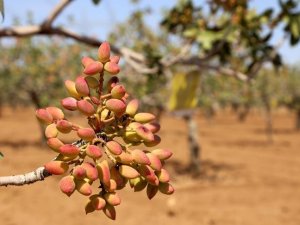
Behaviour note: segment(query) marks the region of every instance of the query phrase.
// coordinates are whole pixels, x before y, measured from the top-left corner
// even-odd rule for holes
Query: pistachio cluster
[[[149,199],[153,198],[158,191],[165,194],[172,194],[175,190],[169,182],[170,178],[168,173],[163,167],[165,160],[171,157],[172,152],[166,149],[147,150],[146,147],[153,147],[159,144],[161,140],[157,133],[160,129],[160,125],[156,122],[153,114],[145,112],[138,112],[139,101],[135,99],[128,101],[129,96],[124,87],[116,76],[120,70],[118,63],[119,57],[110,55],[110,47],[107,42],[103,42],[98,49],[98,61],[88,57],[82,57],[83,74],[78,76],[75,81],[67,80],[65,86],[70,96],[61,100],[61,104],[64,109],[72,111],[78,110],[88,121],[89,127],[82,127],[66,119],[62,110],[56,107],[51,107],[36,110],[36,116],[42,123],[47,124],[45,131],[48,146],[58,154],[55,160],[46,163],[45,167],[48,172],[55,175],[67,174],[60,180],[59,185],[62,192],[70,196],[76,191],[85,196],[90,196],[85,209],[87,214],[96,210],[102,210],[107,217],[114,220],[116,216],[115,206],[122,203],[117,191],[124,188],[127,183],[136,191],[141,191],[145,189]],[[58,135],[65,134],[75,131],[79,139],[71,143],[64,143],[60,140]],[[104,74],[112,75],[106,84],[104,89]],[[93,183],[97,183],[97,189],[93,187]]]

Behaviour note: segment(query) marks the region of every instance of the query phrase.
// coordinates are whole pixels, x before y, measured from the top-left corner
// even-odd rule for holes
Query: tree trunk
[[[267,91],[263,91],[261,95],[261,98],[262,100],[265,113],[266,127],[265,131],[266,133],[267,138],[269,143],[273,143],[273,126],[272,113],[271,115],[272,110],[270,100],[271,102],[270,97]],[[268,82],[266,80],[265,85],[266,90],[267,88]]]
[[[156,121],[159,122],[161,121],[161,117],[164,111],[164,110],[163,106],[159,105],[158,104],[155,108],[155,113],[154,113],[156,117]]]
[[[246,103],[245,101],[243,105],[242,103],[241,112],[239,113],[239,117],[238,117],[240,122],[244,122],[249,114],[250,112],[251,107],[252,103],[253,96],[253,92],[251,88],[252,83],[248,82],[246,83],[245,84],[243,90],[243,95],[247,96],[246,97]]]
[[[188,114],[184,116],[184,118],[187,124],[188,132],[188,139],[190,155],[190,164],[189,168],[190,168],[193,175],[199,175],[201,166],[200,163],[201,145],[200,147],[199,141],[197,124],[195,120],[193,118],[192,114]]]
[[[300,128],[300,110],[299,108],[296,112],[296,130],[298,130],[299,132]]]
[[[3,101],[0,95],[0,119],[3,115]]]
[[[266,133],[269,143],[273,143],[273,122],[271,112],[271,108],[269,104],[267,104],[266,107],[265,112],[266,110]]]
[[[29,90],[28,93],[32,102],[36,109],[42,108],[42,103],[41,105],[40,99],[37,93],[33,90]],[[47,138],[46,137],[44,132],[44,128],[43,124],[39,123],[40,132],[41,136],[41,143],[46,143]]]
[[[242,108],[238,115],[238,118],[240,122],[245,122],[246,119],[249,114],[250,110],[251,106],[250,108],[250,103],[246,103]]]

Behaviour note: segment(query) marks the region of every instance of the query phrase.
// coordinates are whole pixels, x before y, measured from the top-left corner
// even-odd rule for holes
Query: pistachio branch
[[[44,166],[42,166],[32,171],[24,174],[16,175],[4,176],[0,176],[0,186],[10,186],[8,185],[17,186],[21,186],[34,183],[38,181],[42,181],[46,178],[52,175],[46,170]],[[79,140],[71,144],[80,147],[86,144],[85,141]],[[70,164],[72,164],[76,161],[71,161]],[[54,160],[57,158],[55,157],[53,160]]]
[[[44,180],[47,177],[52,175],[46,171],[45,167],[40,167],[35,170],[31,172],[20,175],[5,176],[1,177],[0,178],[0,186],[7,186],[9,185],[20,186],[33,183],[35,182]]]

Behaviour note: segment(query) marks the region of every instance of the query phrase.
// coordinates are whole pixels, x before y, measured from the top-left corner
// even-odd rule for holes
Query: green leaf
[[[214,33],[209,31],[203,31],[199,33],[198,34],[196,41],[200,43],[202,47],[206,50],[210,49],[212,46],[212,44],[215,40],[216,39]]]
[[[2,152],[0,152],[0,158],[1,160],[4,156]]]
[[[261,16],[265,16],[269,18],[271,17],[273,13],[273,9],[270,8],[270,9],[265,10],[261,15]]]
[[[100,0],[92,0],[92,2],[96,5],[100,3],[102,1]]]
[[[4,10],[4,1],[2,0],[0,0],[0,11],[2,18],[3,21],[4,19],[4,15],[5,17]]]
[[[259,17],[259,19],[261,23],[265,23],[269,22],[271,17],[273,13],[273,9],[268,9],[264,11]]]
[[[297,17],[296,17],[292,19],[291,22],[291,32],[293,36],[297,38],[297,36],[298,38],[300,34],[298,20],[297,22]]]
[[[183,36],[189,38],[195,38],[197,35],[199,31],[199,29],[197,28],[189,28],[191,29],[187,29],[183,32]]]
[[[222,39],[224,36],[223,32],[215,32],[207,30],[203,30],[205,31],[200,31],[197,36],[196,41],[200,43],[203,48],[203,49],[208,50],[212,48],[213,44],[216,40]]]
[[[300,14],[292,14],[294,15],[290,15],[288,27],[287,31],[291,32],[290,33],[290,44],[293,45],[297,44],[300,38]]]

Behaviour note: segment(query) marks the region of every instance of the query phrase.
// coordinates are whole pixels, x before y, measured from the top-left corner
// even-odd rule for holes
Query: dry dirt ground
[[[129,188],[121,191],[122,203],[117,209],[117,221],[110,221],[100,212],[93,213],[86,216],[83,211],[87,198],[76,193],[69,198],[62,194],[58,188],[59,177],[49,177],[45,181],[22,187],[0,187],[0,225],[45,225],[54,224],[73,225],[94,224],[147,225],[160,224],[167,225],[171,224],[190,225],[300,225],[300,133],[293,130],[293,115],[283,112],[279,112],[274,115],[274,144],[268,144],[264,131],[264,119],[260,113],[253,113],[245,123],[239,123],[233,114],[221,112],[213,120],[207,121],[200,114],[197,119],[200,128],[199,135],[202,145],[203,175],[199,178],[194,179],[184,172],[188,161],[188,156],[185,124],[182,120],[167,116],[163,117],[161,134],[163,142],[159,146],[171,148],[175,154],[166,165],[172,174],[173,183],[176,190],[174,196],[165,196],[160,194],[150,201],[147,198],[145,192],[135,193]],[[19,110],[13,114],[8,108],[0,120],[0,150],[5,154],[5,158],[0,161],[0,176],[28,172],[53,158],[55,154],[38,143],[39,136],[37,123],[35,119],[33,110]]]

